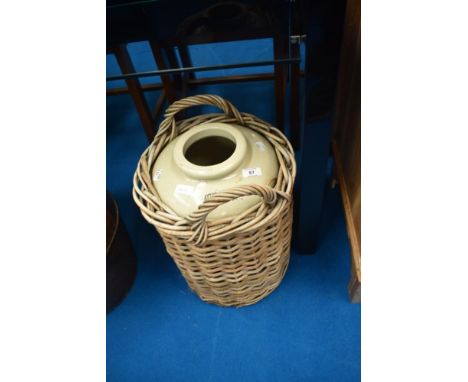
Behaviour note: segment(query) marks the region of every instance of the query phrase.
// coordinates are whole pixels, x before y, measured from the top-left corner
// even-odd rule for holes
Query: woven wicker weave
[[[285,273],[289,260],[292,223],[292,192],[296,171],[296,167],[293,150],[286,137],[278,130],[255,116],[240,112],[228,101],[213,95],[199,95],[176,101],[167,110],[158,132],[150,146],[143,152],[134,176],[133,196],[145,219],[154,226],[162,237],[168,252],[174,260],[191,288],[205,301],[224,306],[240,306],[252,304],[268,295],[279,285]],[[178,216],[161,199],[152,183],[152,168],[158,155],[169,142],[192,127],[210,122],[236,123],[254,130],[262,135],[273,145],[279,164],[278,174],[273,188],[256,185],[241,186],[217,193],[199,206],[198,210],[186,218]],[[263,200],[236,217],[206,222],[207,215],[218,206],[231,200],[248,195],[259,195]],[[223,110],[225,114],[206,114],[176,122],[174,116],[183,109],[198,105],[213,105]]]

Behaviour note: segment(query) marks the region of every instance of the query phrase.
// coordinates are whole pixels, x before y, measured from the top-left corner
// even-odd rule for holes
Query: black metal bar
[[[289,58],[287,59],[282,59],[266,61],[259,61],[243,63],[222,65],[207,66],[189,67],[169,69],[142,72],[138,72],[107,77],[105,81],[112,81],[133,78],[139,78],[155,76],[159,76],[163,74],[168,74],[186,72],[208,71],[217,70],[237,68],[246,67],[267,66],[277,64],[287,64],[300,63],[301,59],[299,58]]]
[[[267,81],[275,79],[274,73],[260,73],[258,74],[241,75],[231,76],[212,77],[198,78],[189,81],[189,86],[204,85],[227,84],[244,82]],[[125,94],[129,92],[127,87],[120,87],[116,88],[110,88],[106,89],[106,95],[111,96]],[[157,91],[163,89],[162,83],[152,83],[148,84],[142,84],[141,88],[143,92],[153,91]],[[305,72],[301,71],[299,76],[304,77],[304,73]]]

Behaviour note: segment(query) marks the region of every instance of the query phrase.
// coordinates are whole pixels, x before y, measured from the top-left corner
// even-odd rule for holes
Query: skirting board
[[[345,178],[341,161],[336,142],[333,140],[332,145],[333,154],[335,162],[335,172],[340,189],[342,202],[345,216],[347,231],[350,242],[351,249],[352,269],[351,279],[348,285],[348,291],[352,303],[361,303],[361,256],[359,243],[355,226],[352,214],[351,204]]]

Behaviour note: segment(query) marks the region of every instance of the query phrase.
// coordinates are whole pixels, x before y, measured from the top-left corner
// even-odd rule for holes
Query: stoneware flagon
[[[252,130],[236,124],[216,123],[206,123],[195,127],[180,135],[166,146],[157,159],[154,166],[152,176],[154,185],[162,200],[180,216],[187,217],[214,194],[237,186],[253,184],[273,186],[278,171],[278,162],[272,146],[263,136]],[[207,216],[207,221],[236,216],[260,201],[260,197],[255,195],[241,197],[219,206]]]

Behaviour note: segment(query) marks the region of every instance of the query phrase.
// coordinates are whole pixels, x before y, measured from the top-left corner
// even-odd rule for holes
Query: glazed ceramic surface
[[[208,123],[197,126],[182,134],[168,144],[158,157],[153,168],[152,177],[153,183],[162,200],[179,216],[186,217],[213,194],[233,187],[250,184],[258,184],[268,186],[273,185],[278,172],[278,162],[273,147],[263,136],[250,129],[239,125],[220,123]],[[209,214],[207,220],[214,220],[238,215],[260,201],[260,196],[246,196],[229,202],[218,207]]]

